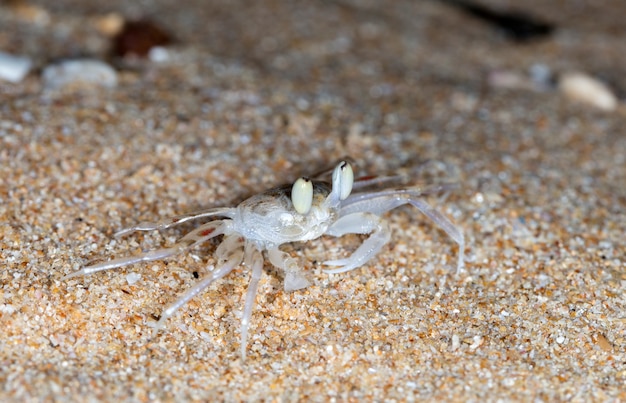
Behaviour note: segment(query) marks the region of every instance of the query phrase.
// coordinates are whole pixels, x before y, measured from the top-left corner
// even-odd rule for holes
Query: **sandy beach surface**
[[[626,401],[626,33],[624,1],[529,1],[481,0],[480,5],[498,15],[517,9],[524,21],[551,25],[533,37],[510,29],[506,19],[488,21],[447,2],[431,1],[181,1],[107,2],[61,0],[53,2],[0,2],[0,51],[29,60],[28,74],[16,80],[0,79],[0,397],[1,401],[568,401]],[[405,205],[384,215],[392,232],[390,243],[361,268],[342,274],[324,274],[322,262],[348,256],[366,236],[327,237],[282,247],[303,266],[312,286],[292,293],[283,291],[283,274],[266,263],[250,328],[246,362],[240,361],[240,323],[250,270],[240,266],[185,306],[157,334],[152,331],[164,308],[215,267],[216,240],[175,257],[62,281],[83,266],[172,244],[199,223],[114,238],[114,232],[134,224],[210,207],[234,206],[248,196],[330,167],[345,155],[352,157],[357,176],[403,173],[425,188],[446,184],[447,191],[427,195],[424,199],[456,223],[466,236],[465,270],[456,272],[457,244],[416,209]],[[121,23],[144,21],[128,40],[128,52],[115,46]],[[144,41],[153,46],[147,57],[129,55]],[[19,64],[7,57],[0,64],[13,72]],[[78,61],[78,71],[64,72],[68,61]]]

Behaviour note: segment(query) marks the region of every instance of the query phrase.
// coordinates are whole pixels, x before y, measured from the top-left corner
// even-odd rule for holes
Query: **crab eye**
[[[354,181],[354,176],[353,171],[350,164],[344,161],[342,161],[335,169],[333,173],[333,190],[337,190],[339,193],[339,200],[345,200],[351,193]]]
[[[300,214],[307,214],[310,210],[312,206],[313,196],[313,187],[312,183],[310,179],[305,177],[301,177],[295,181],[292,187],[291,195],[291,199],[295,210]]]

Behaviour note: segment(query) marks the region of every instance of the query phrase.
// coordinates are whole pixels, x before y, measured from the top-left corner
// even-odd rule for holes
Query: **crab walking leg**
[[[463,269],[464,265],[464,253],[465,245],[464,236],[460,229],[455,225],[446,217],[440,212],[436,210],[423,200],[415,198],[409,199],[409,203],[418,209],[429,218],[453,239],[458,244],[459,248],[457,264],[457,273]]]
[[[334,266],[341,266],[335,269],[325,269],[325,273],[340,273],[352,270],[364,264],[379,252],[382,247],[390,240],[390,232],[386,223],[378,216],[372,213],[363,212],[350,214],[342,217],[333,224],[325,234],[339,237],[349,233],[361,234],[372,233],[357,249],[352,255],[344,259],[333,260],[324,262],[325,265]]]
[[[165,309],[155,327],[155,332],[162,328],[165,321],[171,317],[174,313],[215,281],[223,277],[232,271],[237,266],[241,263],[243,256],[243,251],[241,248],[234,252],[224,264],[216,268],[207,276],[188,290],[172,304]]]
[[[246,355],[247,340],[249,327],[250,322],[260,279],[262,274],[263,264],[263,258],[261,252],[257,250],[253,243],[249,242],[245,244],[244,255],[244,261],[246,265],[252,269],[251,278],[246,295],[240,330],[241,336],[240,345],[242,361],[245,361]]]
[[[378,192],[370,194],[359,194],[351,195],[343,204],[340,213],[342,216],[351,214],[360,211],[367,211],[376,214],[380,214],[405,204],[410,204],[418,209],[438,226],[459,245],[459,252],[457,264],[457,272],[461,271],[464,266],[464,253],[465,245],[464,236],[460,228],[441,213],[433,208],[420,197],[424,194],[418,189],[406,189],[404,190],[391,190]]]
[[[303,274],[295,259],[294,259],[285,252],[281,251],[277,246],[268,250],[267,254],[271,264],[279,269],[283,270],[285,276],[284,281],[284,291],[289,292],[309,287],[310,283]]]
[[[113,237],[120,237],[136,231],[142,231],[161,230],[169,228],[191,220],[202,218],[217,216],[221,216],[231,218],[233,217],[235,209],[233,208],[214,208],[206,210],[165,219],[155,222],[142,222],[131,227],[123,229],[115,233]]]
[[[203,225],[185,236],[176,242],[173,246],[150,251],[134,256],[130,256],[114,259],[109,261],[86,267],[78,271],[65,276],[62,280],[66,280],[75,277],[83,275],[88,275],[96,272],[108,270],[136,263],[159,260],[178,254],[198,244],[208,240],[223,233],[225,224],[221,221],[214,221]]]

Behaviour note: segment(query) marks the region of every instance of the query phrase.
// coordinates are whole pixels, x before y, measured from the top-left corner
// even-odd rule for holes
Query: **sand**
[[[626,86],[625,2],[617,1],[525,2],[522,10],[556,24],[557,31],[547,37],[519,45],[491,27],[439,2],[271,2],[83,2],[63,0],[48,4],[17,2],[0,5],[0,50],[33,59],[34,70],[19,83],[0,83],[0,401],[497,401],[626,401],[626,186],[626,107],[605,111],[563,95],[551,82],[565,72],[580,72],[603,82],[620,99]],[[239,325],[250,271],[241,266],[179,311],[157,335],[152,329],[163,309],[214,267],[216,241],[179,256],[64,281],[63,277],[86,265],[171,244],[195,225],[113,238],[113,232],[136,223],[217,206],[233,206],[250,195],[328,167],[347,154],[354,159],[357,176],[408,172],[419,185],[456,184],[447,191],[424,198],[456,223],[466,235],[466,270],[456,273],[457,245],[415,209],[404,206],[384,215],[393,234],[390,243],[365,266],[345,274],[325,274],[321,261],[347,256],[365,237],[328,237],[283,248],[302,264],[314,285],[300,291],[284,293],[281,274],[266,264],[251,325],[247,361],[239,357]],[[110,58],[111,37],[101,22],[145,17],[169,32],[174,40],[159,61]],[[116,68],[117,86],[83,82],[57,89],[46,87],[40,71],[55,61],[81,57],[103,61]],[[516,2],[483,1],[499,11]],[[550,80],[543,82],[529,72],[548,69]]]

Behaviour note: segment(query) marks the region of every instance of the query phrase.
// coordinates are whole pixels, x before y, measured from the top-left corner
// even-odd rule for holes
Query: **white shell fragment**
[[[149,49],[148,56],[149,60],[155,63],[163,63],[168,62],[171,58],[170,53],[167,48],[160,46],[155,46]]]
[[[574,72],[575,73],[566,73],[561,76],[559,80],[558,88],[568,99],[588,105],[606,111],[611,111],[615,110],[618,104],[618,99],[606,85],[598,80],[586,74]]]
[[[134,284],[141,279],[141,274],[133,272],[130,273],[126,275],[126,280],[129,285],[133,285]]]
[[[59,89],[66,86],[74,84],[79,84],[108,87],[115,87],[117,84],[117,73],[111,66],[101,61],[93,59],[78,59],[74,60],[68,60],[55,64],[47,66],[42,73],[45,88],[50,90]]]
[[[0,52],[0,79],[14,83],[20,82],[28,73],[32,65],[32,61],[26,57],[9,54],[4,52]]]
[[[312,206],[313,196],[313,186],[311,180],[305,177],[301,177],[295,181],[292,187],[291,196],[292,202],[295,210],[300,214],[307,214],[310,210]]]

